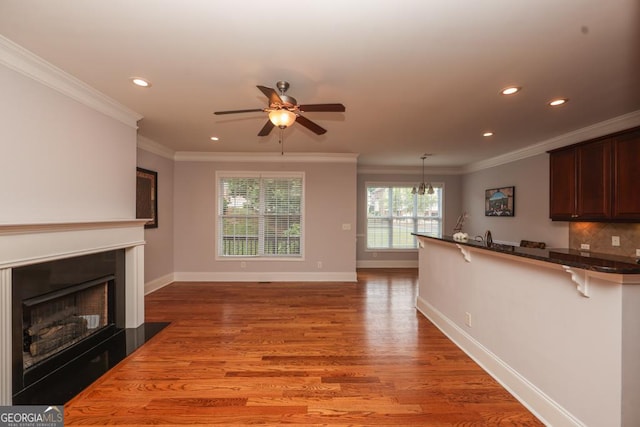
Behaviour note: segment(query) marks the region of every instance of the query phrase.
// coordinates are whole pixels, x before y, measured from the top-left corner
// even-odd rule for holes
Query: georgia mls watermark
[[[32,406],[8,406],[0,407],[0,427],[63,427],[64,423],[64,413],[62,407],[57,406],[37,405]]]

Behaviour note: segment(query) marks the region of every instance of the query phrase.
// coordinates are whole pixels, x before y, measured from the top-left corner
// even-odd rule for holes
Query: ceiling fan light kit
[[[280,93],[273,89],[265,86],[258,85],[257,88],[269,99],[269,104],[268,108],[224,111],[218,111],[213,113],[217,115],[231,114],[253,112],[268,112],[269,119],[265,124],[258,134],[258,136],[265,136],[269,135],[272,129],[276,126],[282,130],[292,125],[296,122],[318,135],[326,134],[327,130],[300,114],[303,112],[345,112],[347,108],[342,104],[337,103],[327,104],[313,104],[299,105],[296,99],[285,94],[289,87],[289,83],[285,81],[279,81],[275,84]]]
[[[287,128],[293,124],[296,120],[297,116],[292,112],[286,109],[280,109],[274,110],[269,112],[269,119],[273,124],[281,129]]]

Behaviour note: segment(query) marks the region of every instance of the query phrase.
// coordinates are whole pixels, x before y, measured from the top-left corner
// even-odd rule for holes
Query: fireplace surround
[[[70,281],[82,287],[95,280],[97,286],[105,286],[109,293],[109,286],[117,296],[119,311],[111,313],[112,317],[101,330],[109,331],[109,327],[135,329],[144,325],[144,220],[124,220],[73,222],[38,224],[0,224],[0,405],[12,405],[14,381],[21,382],[14,378],[15,351],[22,353],[23,347],[16,348],[13,339],[14,314],[18,309],[14,308],[14,294],[26,292],[19,280],[14,284],[14,270],[19,274],[25,266],[46,264],[52,262],[105,253],[121,259],[115,273],[104,274],[85,281],[84,278]],[[94,322],[96,313],[79,313],[87,323]],[[28,304],[38,304],[39,300],[33,295],[21,299],[26,299]],[[115,281],[119,281],[120,293],[116,288]],[[122,280],[116,280],[117,276],[122,276]],[[48,292],[59,292],[60,288]]]

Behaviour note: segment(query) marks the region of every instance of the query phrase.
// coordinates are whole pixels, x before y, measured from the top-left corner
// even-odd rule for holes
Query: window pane
[[[258,180],[254,178],[226,178],[221,181],[223,198],[222,211],[224,215],[247,215],[257,213],[259,205],[259,189]]]
[[[267,255],[288,255],[300,253],[300,218],[302,195],[302,179],[286,179],[275,178],[262,180],[265,191],[264,234],[264,248],[263,253]]]
[[[300,253],[300,217],[297,215],[284,215],[274,216],[265,216],[264,221],[264,254],[275,255],[288,255]]]
[[[389,208],[389,188],[380,188],[372,187],[368,189],[368,216],[386,216],[390,215]]]
[[[258,255],[258,217],[228,217],[226,218],[221,218],[222,242],[222,255]]]
[[[390,242],[389,238],[391,221],[385,218],[369,218],[367,228],[367,247],[372,248],[390,248]]]
[[[411,233],[415,232],[414,227],[415,222],[413,218],[398,218],[393,221],[394,222],[393,229],[393,243],[392,247],[399,249],[410,249],[416,247],[415,238]]]
[[[439,216],[440,196],[441,188],[434,188],[434,194],[427,194],[416,196],[417,200],[417,215],[426,217]]]
[[[414,217],[414,200],[415,196],[411,192],[411,188],[407,187],[401,188],[403,187],[397,188],[391,188],[392,196],[392,202],[393,216],[400,217]]]
[[[418,232],[431,235],[436,237],[440,237],[441,233],[440,226],[441,222],[439,218],[422,218],[417,220],[417,226],[418,224],[417,230]]]

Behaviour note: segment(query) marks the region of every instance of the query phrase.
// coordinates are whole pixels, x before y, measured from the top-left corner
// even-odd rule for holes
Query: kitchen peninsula
[[[640,266],[635,259],[583,253],[566,249],[534,249],[472,241],[459,242],[449,237],[437,238],[417,234],[419,242],[419,287],[416,307],[448,336],[546,423],[555,426],[625,426],[640,425],[640,283]]]

